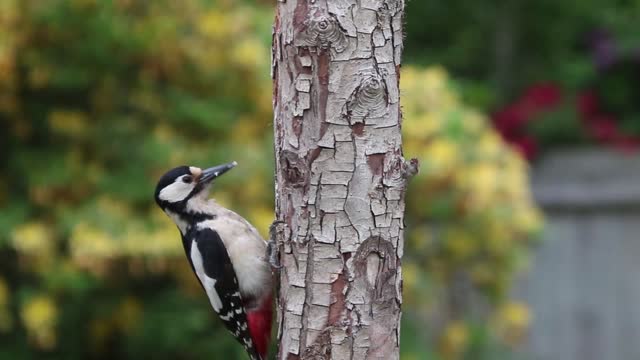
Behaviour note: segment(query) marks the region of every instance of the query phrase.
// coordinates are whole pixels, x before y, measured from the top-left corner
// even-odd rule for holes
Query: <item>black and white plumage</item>
[[[271,313],[271,273],[268,261],[265,256],[267,244],[252,225],[239,215],[217,204],[214,200],[208,199],[209,189],[213,179],[234,167],[237,163],[233,162],[204,170],[197,167],[182,166],[172,169],[163,176],[158,183],[155,194],[156,202],[176,224],[180,232],[186,255],[192,268],[208,297],[212,307],[227,328],[245,348],[252,360],[259,360],[265,356],[267,344],[270,335]]]
[[[212,306],[226,327],[244,346],[252,359],[260,359],[254,345],[248,327],[248,322],[238,284],[233,267],[218,233],[214,230],[208,228],[200,229],[195,228],[190,230],[183,238],[183,243],[190,262],[195,273],[206,292]]]

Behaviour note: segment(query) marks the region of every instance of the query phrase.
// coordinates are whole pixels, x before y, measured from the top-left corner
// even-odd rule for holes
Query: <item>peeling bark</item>
[[[401,118],[398,87],[402,37],[403,0],[279,0],[273,35],[273,58],[276,170],[276,204],[277,218],[284,221],[285,227],[278,239],[281,260],[279,304],[278,359],[398,359],[402,287],[400,260],[403,252],[404,200],[407,179],[416,169],[417,164],[403,161],[401,144]]]

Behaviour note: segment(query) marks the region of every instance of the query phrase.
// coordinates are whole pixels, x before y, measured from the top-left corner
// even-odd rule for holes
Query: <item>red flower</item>
[[[556,85],[552,83],[541,83],[530,87],[526,92],[523,98],[526,102],[530,104],[537,110],[547,110],[556,107],[560,102],[562,97],[560,88]]]
[[[533,120],[538,113],[549,110],[557,106],[561,100],[561,91],[559,87],[550,83],[542,83],[530,87],[520,99],[493,115],[493,118],[496,126],[504,135],[517,133],[521,129],[529,122]]]
[[[598,102],[597,97],[594,93],[590,91],[586,91],[578,95],[577,100],[577,108],[581,116],[587,118],[592,116],[596,114],[599,110]]]
[[[538,144],[533,136],[527,134],[527,124],[537,119],[539,114],[553,110],[562,103],[562,91],[557,85],[550,83],[542,83],[532,86],[515,102],[495,113],[492,117],[496,127],[506,141],[510,143],[528,160],[532,160],[537,155],[539,148]],[[578,94],[576,99],[575,110],[581,118],[587,133],[598,142],[612,145],[621,150],[630,152],[640,150],[640,137],[624,134],[618,126],[617,119],[613,116],[602,112],[600,108],[597,95],[592,91],[588,90]]]
[[[496,113],[493,117],[496,126],[504,135],[512,134],[525,125],[529,118],[527,112],[518,104],[514,104],[507,107]]]
[[[611,141],[615,139],[619,136],[619,131],[615,121],[612,117],[608,116],[604,116],[600,116],[588,119],[589,122],[587,126],[589,132],[596,140],[601,141],[607,142]]]

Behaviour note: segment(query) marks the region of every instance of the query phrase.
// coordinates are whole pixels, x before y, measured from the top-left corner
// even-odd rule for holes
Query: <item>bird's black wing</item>
[[[245,348],[252,360],[261,360],[250,333],[247,318],[234,269],[222,240],[215,230],[208,228],[195,229],[192,239],[196,240],[197,248],[202,259],[202,265],[206,279],[199,278],[209,297],[211,303],[225,326]],[[197,273],[198,266],[195,264],[199,259],[193,259],[194,252],[190,251],[192,266]]]

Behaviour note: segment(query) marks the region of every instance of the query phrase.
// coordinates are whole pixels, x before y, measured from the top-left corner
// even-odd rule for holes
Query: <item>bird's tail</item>
[[[249,330],[250,333],[256,348],[262,359],[266,359],[269,343],[271,336],[271,331],[273,311],[272,306],[272,295],[269,295],[263,302],[263,304],[256,310],[247,313],[247,317]]]

